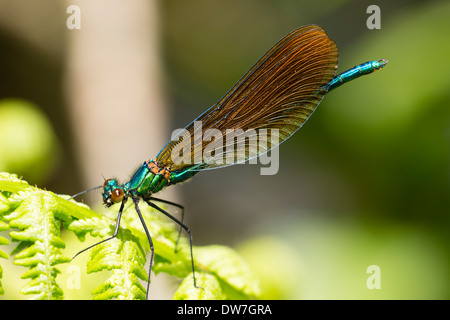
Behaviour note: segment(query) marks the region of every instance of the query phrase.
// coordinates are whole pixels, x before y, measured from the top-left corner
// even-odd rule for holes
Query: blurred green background
[[[275,176],[260,176],[260,166],[242,165],[201,173],[188,183],[171,188],[167,197],[185,205],[187,224],[193,232],[194,244],[203,245],[217,243],[236,247],[260,276],[267,299],[450,299],[450,293],[450,92],[450,43],[448,39],[450,5],[449,1],[296,1],[292,0],[204,1],[136,1],[137,10],[130,13],[115,2],[63,1],[0,0],[0,170],[16,173],[32,184],[60,193],[72,194],[102,183],[102,176],[118,175],[123,181],[143,161],[155,156],[174,129],[183,127],[216,101],[280,38],[295,28],[308,24],[319,24],[339,46],[339,72],[369,60],[384,58],[390,62],[383,70],[348,84],[326,96],[315,113],[299,132],[280,146],[280,170]],[[96,89],[106,79],[142,84],[141,75],[159,98],[151,102],[134,103],[136,86],[126,87],[122,100],[115,98],[118,89]],[[66,26],[68,4],[78,4],[81,9],[81,30],[69,30]],[[366,8],[374,3],[381,8],[381,30],[368,30]],[[367,267],[379,265],[381,289],[369,289]],[[100,69],[93,68],[111,55],[123,56],[123,62],[108,65],[105,78],[99,78]],[[125,73],[117,71],[139,60],[143,51],[152,61]],[[76,42],[84,37],[103,47],[95,53],[79,53],[92,47]],[[4,270],[2,282],[7,297],[8,269],[4,260],[0,260]],[[77,80],[81,73],[93,83],[85,88]],[[145,44],[150,34],[152,41],[141,50],[135,43]],[[92,64],[77,62],[79,55]],[[101,45],[111,38],[115,46]],[[96,93],[101,93],[96,100],[88,100]],[[97,193],[87,200],[95,203]],[[108,99],[121,102],[113,106]],[[99,32],[96,25],[106,26]],[[129,19],[140,12],[139,18]]]

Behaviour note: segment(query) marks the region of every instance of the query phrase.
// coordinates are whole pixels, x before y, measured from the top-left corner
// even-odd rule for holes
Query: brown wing
[[[313,25],[299,28],[288,34],[270,49],[228,92],[221,100],[201,115],[183,130],[162,149],[156,159],[160,167],[170,167],[172,172],[190,169],[203,170],[242,162],[266,152],[282,142],[299,129],[317,107],[326,91],[324,87],[335,75],[338,62],[338,50],[335,44],[320,27]],[[172,151],[177,151],[175,157],[180,149],[189,154],[191,160],[180,163],[180,159],[173,159]],[[227,130],[234,130],[235,134],[233,140],[226,140]],[[214,155],[214,161],[204,159],[205,153]],[[223,140],[219,139],[218,133],[222,134]],[[276,132],[278,139],[273,139]],[[243,151],[239,146],[246,146]]]

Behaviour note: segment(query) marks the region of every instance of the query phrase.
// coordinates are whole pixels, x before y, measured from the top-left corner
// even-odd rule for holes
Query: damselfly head
[[[116,203],[118,203],[122,202],[125,196],[125,193],[123,189],[118,183],[116,179],[106,179],[103,185],[104,192],[103,190],[103,200],[104,204],[108,207]]]

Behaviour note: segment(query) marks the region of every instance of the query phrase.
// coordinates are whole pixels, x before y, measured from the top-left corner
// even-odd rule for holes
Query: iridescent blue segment
[[[327,84],[328,88],[328,92],[342,85],[343,84],[358,78],[365,75],[372,73],[384,67],[389,61],[385,59],[379,59],[381,60],[369,61],[354,67],[340,74],[332,79],[329,84]]]

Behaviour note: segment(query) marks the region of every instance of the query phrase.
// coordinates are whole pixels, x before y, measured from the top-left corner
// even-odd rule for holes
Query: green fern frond
[[[186,236],[182,233],[178,244],[177,243],[179,232],[179,226],[163,215],[146,204],[141,202],[140,210],[153,241],[155,250],[154,265],[152,270],[157,274],[161,271],[177,277],[183,278],[189,275],[192,271],[190,254],[189,241]],[[146,237],[142,226],[133,207],[130,207],[124,217],[124,228],[131,230],[141,241],[145,248],[148,248],[148,241]]]
[[[116,238],[101,244],[93,248],[87,266],[87,273],[97,272],[105,269],[112,270],[112,274],[107,281],[97,288],[92,292],[97,300],[115,299],[126,300],[145,299],[146,294],[146,290],[139,280],[147,281],[147,274],[144,268],[146,257],[138,239],[131,234],[128,230],[120,230]]]
[[[193,286],[192,273],[185,279],[175,294],[174,298],[185,299],[224,299],[257,299],[261,296],[259,281],[252,273],[248,265],[241,256],[240,256],[232,249],[228,247],[217,245],[202,247],[195,247],[194,250],[196,266],[202,272],[196,272],[196,276],[197,280],[202,277],[207,283],[206,288],[201,284],[196,285],[205,288],[203,292]],[[203,274],[208,273],[207,279]],[[216,288],[218,283],[220,290]],[[190,286],[188,280],[191,279]]]
[[[7,206],[7,199],[1,192],[0,195],[0,232],[5,231],[10,229],[9,225],[3,221],[2,222],[3,216],[3,212],[6,212]],[[3,273],[3,270],[0,264],[0,295],[4,294],[4,290],[3,290],[1,281]],[[0,245],[8,245],[9,241],[5,238],[1,236],[0,237]],[[0,250],[0,258],[8,259],[8,256],[4,251]]]
[[[56,276],[59,272],[55,267],[56,265],[70,261],[70,259],[63,256],[60,249],[65,248],[65,244],[60,237],[60,220],[55,217],[51,204],[51,199],[43,192],[35,192],[24,200],[17,209],[4,217],[9,223],[10,227],[19,229],[21,231],[11,231],[10,235],[12,239],[19,241],[32,242],[31,246],[19,252],[15,257],[14,264],[31,268],[21,276],[23,278],[32,280],[21,291],[22,294],[35,294],[37,299],[55,299],[62,298],[62,291],[56,282]]]
[[[0,232],[3,231],[5,231],[9,229],[9,225],[4,222],[0,220]],[[4,294],[4,290],[3,290],[1,281],[3,273],[3,271],[1,265],[0,266],[0,295],[3,294]],[[9,241],[5,238],[0,236],[0,245],[8,245],[9,243]],[[4,252],[1,249],[0,251],[0,258],[4,258],[7,259],[8,257],[8,255]],[[0,197],[2,196],[0,193]],[[1,215],[0,217],[1,219]]]
[[[197,286],[202,287],[207,291],[199,292],[193,285],[192,272],[190,256],[189,242],[186,237],[182,237],[177,247],[178,226],[143,203],[140,207],[142,214],[152,237],[155,249],[155,254],[153,270],[156,274],[163,272],[184,279],[182,284],[175,294],[174,299],[254,299],[260,297],[259,279],[251,272],[250,268],[243,258],[232,249],[228,247],[217,245],[203,247],[193,246],[194,255],[197,281],[201,281],[199,277],[207,281],[206,288],[198,283]],[[142,232],[142,227],[138,226],[135,212],[129,212],[124,219],[135,219],[131,221],[127,221],[126,228],[132,230],[133,234],[140,236],[141,241],[147,241]],[[216,281],[220,286],[220,290],[216,289]],[[130,211],[134,210],[131,206]]]
[[[9,225],[6,223],[0,220],[0,232],[5,231],[10,229]],[[5,238],[0,236],[0,245],[8,245],[9,243],[9,241]],[[7,259],[8,257],[8,255],[6,253],[1,250],[0,251],[0,258],[4,258]]]
[[[14,175],[0,173],[0,188],[2,196],[0,209],[3,220],[9,223],[8,228],[14,228],[9,234],[14,241],[19,241],[19,245],[14,252],[20,251],[14,256],[14,264],[30,268],[22,275],[22,279],[31,279],[20,292],[26,295],[34,295],[33,299],[59,299],[63,298],[63,292],[56,280],[58,274],[57,265],[71,261],[60,252],[66,246],[60,236],[61,221],[70,222],[73,218],[70,213],[75,209],[77,216],[86,215],[93,216],[88,209],[81,207],[62,198],[50,192],[41,190],[35,187],[30,186],[24,181],[19,179]]]
[[[87,233],[95,237],[104,237],[112,235],[115,225],[115,221],[105,216],[96,216],[96,217],[74,220],[66,225],[66,229],[74,232],[81,241],[84,241]]]
[[[141,279],[146,281],[147,277],[144,267],[146,260],[144,252],[140,244],[140,240],[122,226],[119,230],[117,237],[113,239],[93,247],[87,264],[87,273],[93,273],[105,270],[112,270],[112,274],[108,280],[92,292],[96,300],[122,299],[126,300],[133,299],[145,299],[146,290],[138,280]],[[104,216],[80,220],[76,220],[70,223],[67,227],[68,230],[75,232],[78,237],[83,241],[86,234],[104,239],[111,237],[114,231],[115,223],[112,219]]]
[[[5,231],[10,229],[10,228],[8,224],[0,220],[0,232]],[[0,237],[0,245],[8,245],[9,243],[9,241],[5,238],[1,236]],[[1,250],[0,251],[0,258],[3,258],[8,259],[8,255],[6,253]]]
[[[193,286],[193,277],[192,273],[187,277],[183,280],[181,284],[173,296],[173,300],[220,300],[227,299],[223,292],[222,287],[217,277],[211,274],[203,272],[196,272],[196,279],[198,288]]]
[[[144,203],[140,205],[140,209],[153,240],[155,252],[153,271],[157,274],[163,272],[184,279],[173,298],[178,299],[256,299],[261,296],[259,280],[251,271],[249,266],[237,252],[228,247],[217,245],[202,247],[194,246],[193,250],[195,262],[197,286],[205,288],[200,289],[193,287],[192,270],[188,237],[181,237],[177,246],[179,227],[167,218]],[[138,236],[144,246],[148,245],[147,240],[133,207],[131,206],[124,212],[122,226]],[[206,280],[205,287],[200,283]],[[216,283],[221,287],[217,289]]]
[[[87,267],[87,273],[99,272],[106,269],[112,271],[112,275],[101,285],[92,292],[96,299],[146,299],[146,288],[141,284],[147,282],[148,276],[144,267],[146,262],[146,254],[149,250],[148,240],[133,206],[128,206],[123,213],[120,227],[117,237],[92,248]],[[166,247],[172,256],[175,250],[174,243],[167,238],[176,238],[178,234],[173,224],[169,221],[162,219],[160,214],[156,214],[153,209],[146,205],[141,208],[142,215],[146,218],[146,225],[154,237],[152,237],[154,244],[159,250],[155,253],[155,257]],[[115,223],[111,224],[111,219],[105,217],[101,219],[97,218],[73,221],[67,228],[81,236],[83,232],[89,232],[91,236],[98,236],[104,239],[109,237],[113,234]]]
[[[34,298],[43,299],[58,299],[63,297],[63,287],[57,283],[58,270],[57,266],[71,260],[62,254],[65,244],[60,235],[61,226],[74,233],[82,242],[87,234],[104,240],[114,232],[118,208],[107,211],[115,216],[110,218],[90,210],[87,206],[29,185],[14,175],[0,173],[0,231],[11,229],[10,234],[13,241],[19,241],[19,245],[11,254],[16,254],[14,264],[30,268],[21,277],[31,280],[20,290],[24,294],[35,294]],[[157,273],[162,272],[184,279],[173,299],[253,299],[259,297],[259,285],[245,261],[232,249],[221,246],[194,247],[195,271],[197,285],[204,289],[194,288],[193,282],[190,251],[188,238],[184,235],[178,243],[179,226],[144,203],[140,203],[140,209],[152,238],[155,250],[153,271]],[[145,268],[146,254],[149,250],[148,240],[133,205],[129,205],[124,211],[117,237],[92,248],[87,267],[87,273],[93,273],[103,270],[111,270],[111,276],[101,285],[93,291],[95,299],[144,299],[146,295],[145,285],[148,278]],[[7,243],[6,239],[0,237],[0,244]],[[6,254],[0,251],[0,256],[7,258]]]
[[[0,283],[0,295],[3,295],[4,293],[4,291],[1,285],[1,280]],[[0,279],[1,279],[3,274],[3,270],[0,264]]]
[[[196,248],[196,256],[201,266],[217,277],[221,283],[224,290],[224,294],[230,299],[254,299],[259,297],[261,293],[260,292],[259,280],[251,271],[249,266],[243,258],[235,251],[228,247],[217,245]]]

